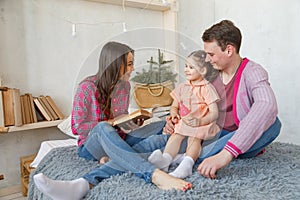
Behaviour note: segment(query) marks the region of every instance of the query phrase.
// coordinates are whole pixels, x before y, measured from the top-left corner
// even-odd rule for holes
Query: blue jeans
[[[280,132],[281,124],[280,119],[276,118],[275,122],[270,126],[248,151],[238,156],[238,158],[249,158],[254,157],[273,141],[276,139]],[[216,138],[209,141],[204,141],[202,150],[200,155],[195,164],[200,164],[204,159],[214,155],[221,151],[224,147],[228,141],[236,132],[230,132],[222,130]],[[163,150],[166,144],[168,137],[167,135],[154,135],[140,142],[133,146],[133,147],[137,152],[141,152],[149,154],[156,149],[160,149]],[[187,145],[186,139],[181,145],[179,153],[184,153],[186,149]]]
[[[149,137],[145,139],[137,137],[128,139],[133,141],[129,144],[121,139],[113,128],[106,123],[100,123],[95,127],[97,132],[101,132],[101,134],[94,134],[98,136],[94,138],[89,136],[93,140],[97,140],[111,160],[103,165],[101,165],[83,176],[88,182],[94,185],[98,184],[102,180],[114,175],[120,174],[129,171],[133,172],[137,176],[144,179],[147,183],[151,182],[152,173],[156,169],[153,165],[147,162],[147,158],[154,150],[159,149],[163,150],[169,137],[168,135],[160,134],[165,123],[159,123],[150,127],[146,127],[151,133]],[[237,158],[247,158],[254,157],[275,139],[279,134],[281,127],[281,123],[277,117],[276,121],[266,130],[258,141],[246,152]],[[235,132],[230,132],[222,131],[217,139],[204,142],[201,154],[196,162],[198,164],[206,158],[216,154],[221,151]],[[182,143],[180,150],[181,153],[185,152],[186,146],[186,141]],[[143,129],[139,129],[135,136],[143,135]]]
[[[108,156],[110,159],[110,161],[104,164],[99,166],[83,176],[90,184],[97,185],[101,181],[114,175],[123,173],[127,171],[131,171],[137,176],[144,179],[147,182],[151,182],[152,173],[156,168],[148,162],[146,157],[143,158],[132,146],[149,137],[149,136],[162,133],[162,130],[165,124],[165,121],[161,121],[152,123],[132,132],[126,137],[125,141],[121,139],[116,131],[112,126],[105,122],[100,122],[90,133],[86,142],[78,149],[78,153],[80,157],[83,157],[89,160],[98,160],[104,156]]]

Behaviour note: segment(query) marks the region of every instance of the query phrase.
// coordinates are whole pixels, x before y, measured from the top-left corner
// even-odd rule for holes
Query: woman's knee
[[[106,133],[107,132],[114,131],[114,128],[108,123],[104,121],[101,122],[100,122],[93,128],[92,132],[94,132],[98,134]]]

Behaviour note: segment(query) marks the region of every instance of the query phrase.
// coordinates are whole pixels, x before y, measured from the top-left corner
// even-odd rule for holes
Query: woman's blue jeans
[[[92,132],[101,132],[101,134],[94,134],[89,136],[89,140],[85,143],[86,145],[83,149],[88,149],[89,152],[93,152],[95,149],[86,148],[88,145],[90,140],[93,140],[91,144],[101,146],[104,152],[103,155],[107,155],[111,159],[109,162],[94,169],[83,177],[90,183],[94,185],[98,184],[102,180],[108,178],[113,175],[120,174],[129,171],[142,178],[147,182],[151,182],[151,177],[155,167],[147,161],[147,157],[156,149],[164,149],[169,136],[168,135],[160,134],[164,125],[164,121],[143,129],[139,129],[134,138],[128,137],[128,142],[121,139],[113,128],[106,123],[100,123],[94,128]],[[247,158],[254,157],[275,139],[279,135],[281,127],[281,121],[276,117],[276,121],[266,130],[258,141],[246,152],[238,156],[238,158]],[[206,158],[216,154],[222,150],[226,144],[228,140],[232,137],[235,132],[230,132],[222,131],[217,138],[203,143],[201,154],[196,162],[197,165]],[[187,145],[186,141],[181,144],[180,153],[184,153]],[[146,133],[142,131],[147,131],[149,137],[145,139],[145,137],[139,138]]]
[[[78,153],[80,157],[83,157],[89,160],[100,160],[104,156],[108,156],[110,159],[110,161],[102,165],[100,165],[88,173],[83,176],[90,184],[97,185],[101,181],[112,176],[113,175],[120,174],[127,171],[131,171],[137,176],[144,179],[147,182],[151,182],[151,177],[155,167],[148,162],[146,157],[142,158],[142,154],[137,153],[132,146],[147,138],[152,135],[161,134],[163,128],[165,124],[165,121],[161,121],[152,123],[132,132],[126,137],[125,141],[122,139],[120,137],[116,131],[112,126],[105,122],[100,122],[97,126],[93,128],[88,137],[87,141],[78,149]],[[152,147],[156,149],[156,146]]]

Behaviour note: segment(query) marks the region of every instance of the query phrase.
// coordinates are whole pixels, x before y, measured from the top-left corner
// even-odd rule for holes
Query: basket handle
[[[163,92],[164,88],[164,86],[157,86],[152,88],[152,89],[156,89],[160,88],[160,92],[157,94],[153,93],[150,87],[148,85],[148,91],[152,96],[156,97],[160,96]]]

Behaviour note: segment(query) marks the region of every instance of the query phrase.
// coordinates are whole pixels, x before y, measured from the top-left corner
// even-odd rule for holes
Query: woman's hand
[[[110,123],[108,124],[113,125],[114,121],[114,119],[110,119],[105,122]]]
[[[139,126],[142,126],[145,120],[144,118],[140,119],[137,119],[135,123]]]

